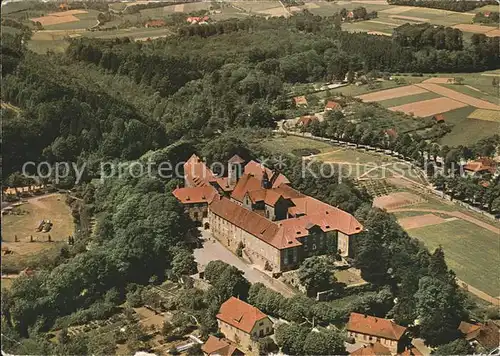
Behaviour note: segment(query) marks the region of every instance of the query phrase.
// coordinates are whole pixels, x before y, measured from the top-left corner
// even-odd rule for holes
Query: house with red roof
[[[497,164],[494,160],[487,157],[483,157],[476,160],[467,162],[463,167],[464,172],[468,175],[473,176],[480,177],[486,174],[496,174]]]
[[[432,117],[432,119],[437,123],[443,123],[445,122],[445,118],[444,118],[443,114],[437,114]]]
[[[218,338],[212,335],[208,339],[201,347],[202,351],[205,356],[244,356],[244,353],[236,347],[233,343],[226,339],[222,338]]]
[[[342,109],[341,105],[337,102],[329,100],[326,104],[325,107],[325,111],[340,110]]]
[[[176,188],[172,193],[184,206],[186,211],[189,215],[192,220],[197,221],[201,221],[208,216],[208,205],[218,194],[217,190],[211,185],[206,185],[208,186]]]
[[[273,333],[273,324],[269,317],[257,308],[235,297],[231,297],[221,305],[219,312],[216,316],[219,328],[226,338],[247,350],[258,350],[258,346],[254,340],[264,337]]]
[[[493,321],[487,321],[484,323],[479,323],[475,324],[462,321],[457,329],[464,335],[464,337],[475,349],[477,353],[486,354],[500,345],[500,326]]]
[[[357,313],[351,313],[347,328],[348,336],[354,338],[359,343],[370,345],[377,343],[386,348],[390,351],[390,354],[394,355],[403,350],[402,338],[406,332],[406,327],[401,326],[388,319],[381,318]]]
[[[298,96],[293,98],[293,103],[294,101],[295,106],[300,106],[307,107],[308,103],[307,100],[305,96]]]
[[[376,343],[364,345],[358,349],[354,350],[355,351],[350,352],[350,355],[359,356],[384,356],[391,355],[391,353],[389,349],[380,343],[378,342],[374,342]]]

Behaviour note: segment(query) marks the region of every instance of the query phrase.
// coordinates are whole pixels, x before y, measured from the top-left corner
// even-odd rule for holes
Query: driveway
[[[291,297],[295,294],[293,290],[281,281],[275,279],[243,261],[222,245],[222,244],[212,237],[209,231],[200,229],[203,241],[203,247],[194,250],[195,261],[202,266],[206,266],[211,261],[216,260],[220,260],[226,263],[234,266],[244,272],[244,277],[251,283],[262,283],[267,287],[282,294],[284,297]]]

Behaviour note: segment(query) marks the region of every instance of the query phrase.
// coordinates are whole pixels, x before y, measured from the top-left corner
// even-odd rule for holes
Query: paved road
[[[276,280],[255,268],[245,263],[211,236],[211,233],[204,229],[201,233],[204,240],[203,247],[194,250],[195,259],[198,264],[205,266],[211,261],[216,260],[220,260],[234,266],[243,271],[246,279],[251,283],[262,283],[268,287],[280,293],[286,297],[290,297],[294,295],[294,291],[281,281]]]

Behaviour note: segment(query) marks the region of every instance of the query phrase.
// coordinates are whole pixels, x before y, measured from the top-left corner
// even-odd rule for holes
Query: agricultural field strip
[[[418,117],[426,117],[460,108],[467,106],[467,104],[445,97],[421,101],[402,105],[389,108],[389,110],[397,112],[398,111],[403,112],[407,114],[412,114]]]
[[[498,122],[500,123],[500,116],[498,112],[493,110],[480,109],[476,109],[475,111],[471,113],[468,117],[470,119],[474,119],[487,121]]]
[[[365,102],[375,102],[407,96],[428,92],[428,90],[424,88],[419,87],[415,85],[410,85],[408,86],[400,87],[379,91],[372,93],[356,96],[358,98]]]
[[[483,109],[495,110],[500,111],[500,106],[480,99],[474,98],[468,95],[460,93],[451,89],[443,87],[439,85],[430,83],[420,83],[415,85],[426,90],[431,91],[443,96],[463,103],[471,106]]]

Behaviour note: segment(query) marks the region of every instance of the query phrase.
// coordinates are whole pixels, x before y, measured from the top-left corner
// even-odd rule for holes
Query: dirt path
[[[500,229],[494,226],[484,222],[480,220],[458,211],[449,211],[433,209],[409,208],[399,208],[397,209],[387,210],[392,213],[397,212],[413,211],[418,212],[439,213],[448,215],[470,222],[476,225],[486,229],[496,234],[500,234]]]
[[[463,281],[458,278],[456,278],[456,280],[459,286],[465,290],[490,303],[497,306],[500,306],[500,297],[493,297],[482,291],[470,285]]]

